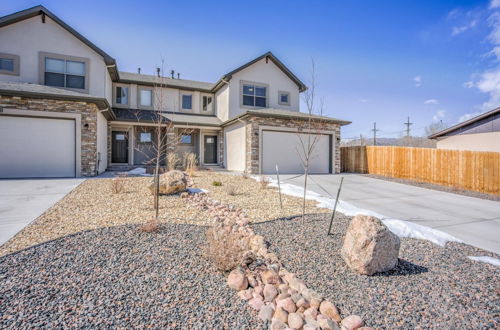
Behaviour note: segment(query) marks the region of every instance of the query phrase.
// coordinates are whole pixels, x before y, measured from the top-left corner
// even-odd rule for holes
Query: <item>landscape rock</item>
[[[348,330],[354,330],[358,329],[364,325],[364,323],[360,316],[355,315],[351,315],[343,319],[341,323],[342,327]]]
[[[281,307],[289,313],[294,313],[297,309],[296,305],[290,297],[289,297],[287,298],[286,298],[277,302],[277,306],[280,307]]]
[[[274,318],[278,319],[285,323],[288,321],[288,312],[283,309],[282,307],[278,306],[277,306],[275,311],[273,317]]]
[[[274,300],[274,298],[278,295],[278,291],[276,287],[274,285],[270,284],[266,284],[264,287],[263,293],[264,295],[264,299],[266,302],[270,302]]]
[[[284,330],[287,328],[286,323],[278,319],[274,318],[273,318],[271,322],[270,330]]]
[[[327,318],[318,318],[318,323],[322,330],[340,330],[340,328],[337,323]]]
[[[253,290],[249,289],[246,290],[243,290],[238,292],[238,296],[242,299],[245,300],[249,300],[253,298],[253,294],[252,296]]]
[[[258,298],[253,298],[248,301],[250,302],[248,302],[251,307],[256,310],[260,310],[264,305],[264,303],[262,299],[257,297]]]
[[[268,321],[272,319],[274,313],[274,309],[269,305],[266,305],[261,308],[258,314],[258,316],[261,320],[266,321]]]
[[[288,324],[290,328],[295,329],[299,329],[303,327],[304,322],[302,318],[299,314],[295,313],[290,313],[288,316]]]
[[[369,275],[373,275],[374,273],[387,271],[392,269],[397,265],[400,245],[400,239],[393,233],[378,219],[372,216],[360,215],[356,215],[351,221],[347,230],[341,252],[342,257],[349,267],[360,274]]]
[[[172,170],[165,173],[160,176],[159,191],[160,194],[169,195],[187,191],[187,187],[188,175],[181,171],[176,170]],[[152,194],[154,192],[154,183],[152,183],[149,188]]]
[[[280,278],[278,274],[275,271],[267,269],[268,270],[263,271],[261,275],[262,280],[264,284],[273,284],[277,285],[280,284]]]
[[[335,305],[330,302],[325,300],[320,304],[319,309],[320,313],[338,322],[342,321],[341,320],[341,317]]]
[[[234,269],[229,275],[227,281],[229,287],[235,290],[239,291],[247,289],[248,285],[248,281],[246,276],[244,272],[238,269]]]

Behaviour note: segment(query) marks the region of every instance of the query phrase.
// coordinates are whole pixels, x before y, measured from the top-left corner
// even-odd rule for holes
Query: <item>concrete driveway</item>
[[[21,180],[0,180],[0,246],[6,242],[21,230],[67,194],[86,179],[23,179]]]
[[[341,175],[311,175],[308,185],[308,189],[326,197],[336,196],[341,177],[344,176],[344,181],[340,199],[359,208],[370,210],[391,218],[409,221],[443,231],[471,245],[500,254],[500,202],[486,200],[433,190],[353,174]],[[281,175],[281,181],[303,187],[304,176]]]

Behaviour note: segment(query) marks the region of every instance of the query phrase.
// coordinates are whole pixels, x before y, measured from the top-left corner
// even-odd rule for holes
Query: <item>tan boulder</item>
[[[372,216],[358,215],[354,217],[349,225],[344,241],[341,253],[342,257],[349,267],[360,274],[369,275],[373,275],[374,273],[387,271],[393,269],[397,264],[400,245],[400,239],[393,233],[378,219]]]
[[[236,270],[231,271],[227,279],[228,286],[233,289],[239,291],[244,290],[248,288],[248,281],[246,277],[245,273],[238,269],[234,269]]]
[[[181,171],[176,170],[172,170],[165,173],[160,176],[159,193],[167,195],[183,192],[187,191],[187,183],[188,175]],[[154,181],[149,188],[152,194],[154,192]]]

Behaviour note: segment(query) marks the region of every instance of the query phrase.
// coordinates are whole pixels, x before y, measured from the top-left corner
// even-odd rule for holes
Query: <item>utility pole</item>
[[[408,138],[410,135],[410,127],[413,123],[410,122],[410,118],[408,116],[407,122],[406,122],[403,124],[407,126],[406,131],[407,132],[406,135]]]
[[[363,137],[361,133],[360,136],[360,146],[363,146],[364,145],[363,141]]]
[[[380,130],[376,128],[376,122],[374,122],[374,128],[372,129],[373,133],[373,145],[376,146],[376,135],[377,131],[378,131]]]

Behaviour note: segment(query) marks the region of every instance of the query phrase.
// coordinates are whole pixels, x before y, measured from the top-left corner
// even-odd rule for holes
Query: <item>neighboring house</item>
[[[93,176],[110,168],[127,168],[144,165],[155,133],[151,116],[158,109],[157,76],[124,72],[120,72],[114,59],[42,6],[38,6],[0,18],[0,178]],[[161,90],[164,115],[172,124],[167,136],[181,141],[172,153],[195,152],[202,165],[217,165],[232,170],[254,173],[274,173],[277,163],[283,173],[300,173],[303,169],[297,152],[299,133],[305,134],[307,126],[307,115],[299,111],[300,95],[307,87],[283,64],[269,52],[225,75],[215,83],[170,78],[163,78],[167,86]],[[322,123],[317,145],[311,167],[312,173],[338,173],[340,169],[340,127],[350,122],[327,117],[317,117]]]
[[[446,129],[429,136],[429,139],[437,139],[437,148],[442,149],[467,150],[477,151],[500,152],[500,107]]]

